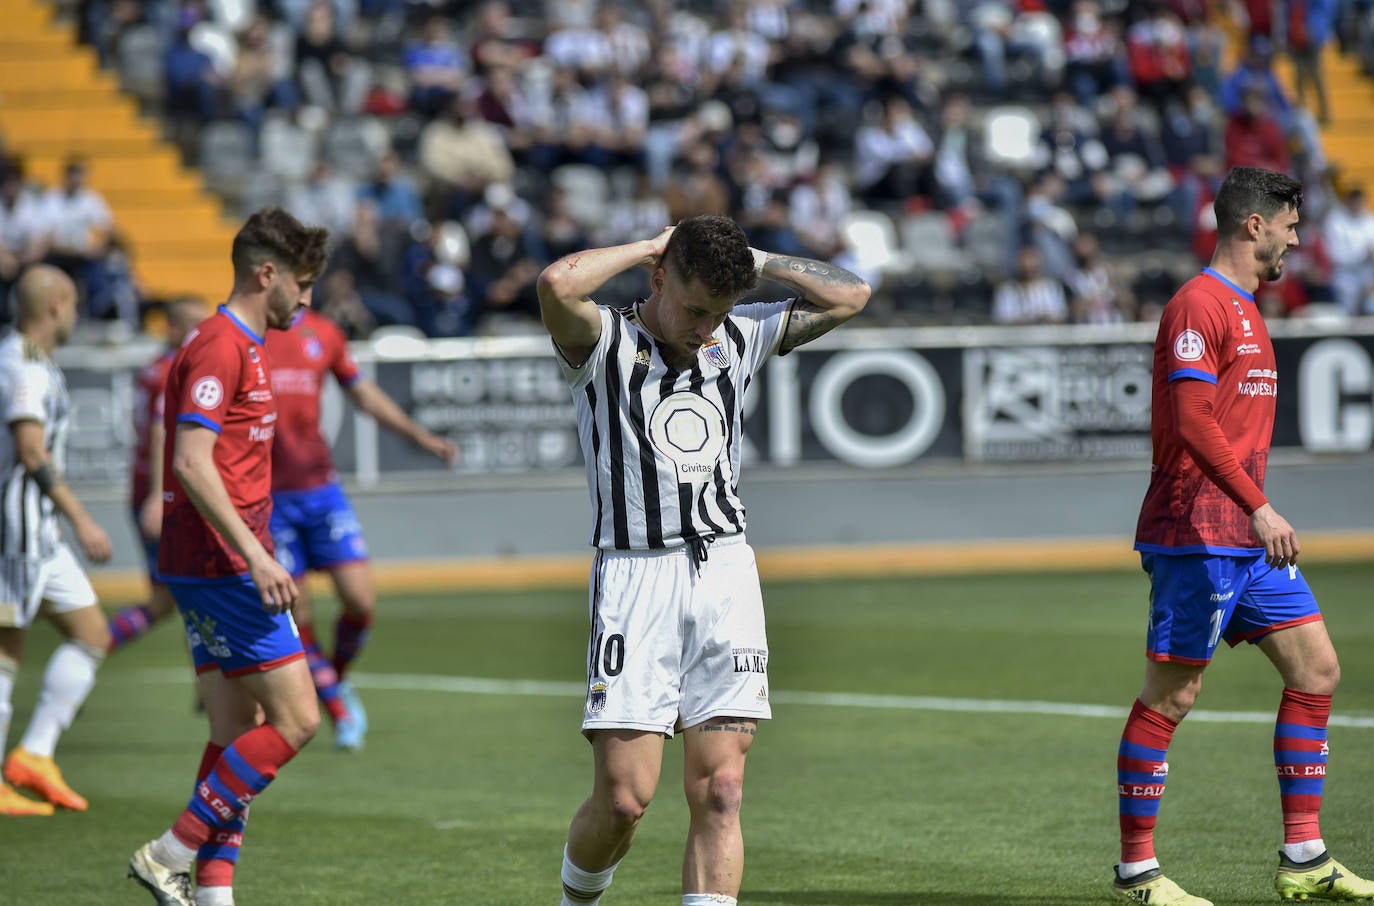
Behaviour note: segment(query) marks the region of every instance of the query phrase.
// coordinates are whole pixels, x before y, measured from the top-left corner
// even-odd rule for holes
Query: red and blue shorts
[[[1263,555],[1233,556],[1206,554],[1169,555],[1142,551],[1142,567],[1151,578],[1150,621],[1147,636],[1147,654],[1152,660],[1207,665],[1221,639],[1233,647],[1243,642],[1257,643],[1274,631],[1322,619],[1319,607],[1301,571],[1295,566],[1276,568],[1267,565]]]
[[[304,656],[297,628],[289,612],[273,616],[265,611],[257,589],[248,576],[211,580],[166,579],[183,618],[197,674],[219,669],[226,677],[267,671]]]
[[[281,491],[273,493],[273,508],[270,525],[278,561],[298,580],[310,570],[327,570],[343,564],[368,559],[368,550],[357,517],[341,486],[335,481],[315,488],[299,491]]]

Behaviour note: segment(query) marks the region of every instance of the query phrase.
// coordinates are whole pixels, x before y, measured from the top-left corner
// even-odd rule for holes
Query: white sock
[[[31,754],[52,758],[60,734],[70,726],[77,712],[93,687],[97,670],[105,654],[80,642],[68,641],[59,646],[50,658],[44,673],[42,688],[34,711],[20,745]]]
[[[220,886],[210,887],[198,887],[195,891],[195,900],[196,906],[234,906],[233,891],[231,887]]]
[[[152,857],[159,863],[175,872],[189,872],[196,858],[198,850],[190,848],[177,839],[173,832],[169,829],[159,838],[151,843],[150,848]]]
[[[682,895],[682,906],[737,906],[737,898],[721,894],[692,893]]]
[[[0,757],[4,756],[8,730],[13,711],[12,700],[12,695],[19,664],[7,655],[0,654]]]
[[[601,894],[610,886],[618,862],[601,871],[591,872],[579,868],[570,862],[565,844],[561,875],[565,893],[559,906],[596,906],[599,902]]]
[[[1123,880],[1131,878],[1144,872],[1153,869],[1158,869],[1160,864],[1157,858],[1152,858],[1147,860],[1125,863],[1119,863],[1117,866],[1117,873],[1119,878]]]
[[[1322,838],[1291,844],[1285,843],[1282,848],[1284,854],[1289,860],[1299,863],[1311,861],[1324,853],[1326,849]]]

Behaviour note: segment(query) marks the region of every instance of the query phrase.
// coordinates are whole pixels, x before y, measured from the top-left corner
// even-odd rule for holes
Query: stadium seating
[[[912,258],[908,250],[902,248],[898,241],[896,228],[891,218],[885,213],[874,210],[857,210],[847,215],[841,225],[840,232],[850,253],[855,257],[862,273],[901,274],[912,270]]]
[[[50,5],[34,0],[9,0],[4,6],[4,27],[0,32],[0,128],[7,152],[23,158],[27,177],[49,186],[58,185],[66,161],[74,156],[86,159],[90,185],[104,196],[114,212],[117,230],[133,253],[136,274],[145,292],[157,298],[204,291],[205,274],[222,271],[225,252],[234,232],[222,217],[218,200],[206,192],[196,177],[182,166],[176,152],[162,140],[156,127],[141,117],[133,100],[122,94],[112,78],[98,68],[93,51],[76,44],[70,27],[53,25]]]

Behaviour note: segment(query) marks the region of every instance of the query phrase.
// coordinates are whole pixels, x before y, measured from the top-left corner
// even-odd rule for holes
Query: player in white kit
[[[69,277],[53,267],[37,265],[24,272],[16,287],[17,329],[0,342],[0,407],[6,426],[0,433],[0,749],[4,746],[13,709],[11,700],[26,630],[41,608],[65,637],[46,666],[38,701],[21,742],[6,758],[0,790],[0,815],[51,815],[55,806],[85,811],[88,802],[68,787],[52,758],[59,736],[68,727],[93,686],[97,669],[109,645],[109,631],[89,579],[62,537],[56,514],[66,516],[85,555],[100,563],[112,554],[107,534],[89,515],[61,476],[71,409],[63,374],[51,358],[54,349],[68,340],[76,322],[76,289]],[[15,788],[30,790],[44,801],[25,798]]]
[[[583,731],[594,747],[594,789],[572,820],[562,866],[563,906],[595,905],[608,886],[658,785],[664,741],[680,730],[684,736],[685,788],[691,816],[683,872],[683,906],[736,903],[744,856],[739,818],[745,760],[760,719],[771,717],[767,685],[768,644],[754,553],[746,541],[744,509],[737,495],[745,391],[770,355],[785,354],[859,313],[871,292],[864,280],[831,264],[752,250],[739,226],[726,217],[692,217],[648,240],[576,253],[549,265],[537,283],[542,314],[575,401],[595,521],[591,541],[597,549],[590,587],[591,631]],[[613,277],[640,266],[650,270],[650,296],[624,311],[598,307],[590,295]],[[735,304],[763,276],[789,287],[796,296],[782,302]]]

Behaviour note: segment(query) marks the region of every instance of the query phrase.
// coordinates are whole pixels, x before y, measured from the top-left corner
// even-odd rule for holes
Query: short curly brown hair
[[[716,215],[700,215],[685,219],[678,224],[669,239],[663,256],[664,264],[685,281],[698,280],[707,291],[718,297],[739,297],[756,285],[756,279],[754,259],[744,232],[736,222],[727,217]]]
[[[280,207],[269,207],[258,210],[250,216],[233,240],[231,257],[236,277],[246,276],[264,262],[273,261],[300,280],[314,280],[323,270],[326,259],[327,230],[320,227],[308,227]]]
[[[1231,169],[1219,189],[1213,203],[1219,231],[1224,235],[1236,231],[1252,213],[1258,213],[1267,220],[1271,220],[1282,211],[1288,209],[1300,212],[1303,202],[1302,184],[1281,172],[1252,167],[1236,167]]]

